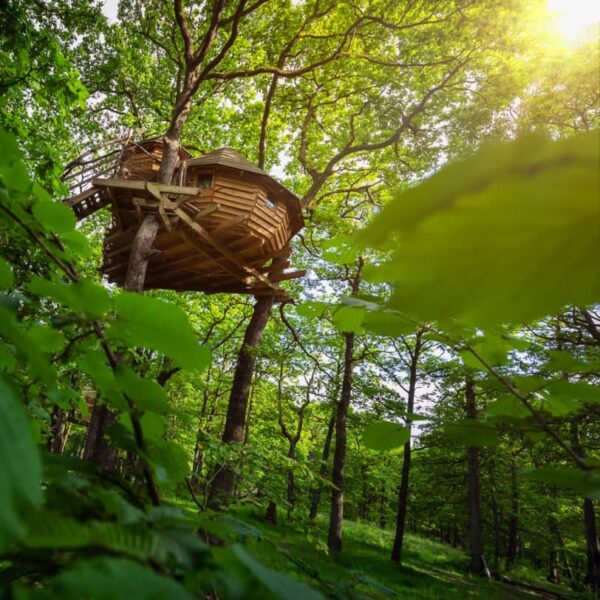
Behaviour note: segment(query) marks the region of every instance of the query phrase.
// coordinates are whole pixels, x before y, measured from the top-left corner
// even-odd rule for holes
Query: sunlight
[[[572,44],[580,40],[585,37],[590,37],[596,33],[598,25],[600,21],[600,2],[597,0],[548,0],[547,5],[553,21],[554,25],[566,43]]]

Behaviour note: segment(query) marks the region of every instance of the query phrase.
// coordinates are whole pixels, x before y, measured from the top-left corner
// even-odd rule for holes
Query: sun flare
[[[598,34],[598,26],[600,22],[600,2],[597,0],[548,0],[547,5],[553,25],[566,43],[572,44],[585,38],[589,38]]]

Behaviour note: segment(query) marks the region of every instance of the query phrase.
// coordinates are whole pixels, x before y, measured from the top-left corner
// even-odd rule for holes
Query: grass
[[[265,565],[277,570],[286,572],[325,592],[337,591],[340,597],[381,599],[395,597],[410,599],[440,599],[449,600],[470,598],[501,599],[542,597],[534,593],[524,591],[496,582],[483,580],[466,574],[467,558],[462,551],[419,536],[407,535],[402,567],[395,566],[388,558],[394,535],[369,524],[345,521],[344,526],[343,552],[337,556],[329,554],[324,542],[326,538],[325,521],[320,521],[309,531],[283,520],[277,527],[266,523],[250,510],[237,512],[236,517],[262,532],[263,540],[250,539],[245,541],[247,550]],[[574,595],[564,588],[553,587],[566,598],[582,597]]]

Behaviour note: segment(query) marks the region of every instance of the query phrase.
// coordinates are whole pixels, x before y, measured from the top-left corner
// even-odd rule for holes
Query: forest
[[[596,598],[600,592],[600,88],[599,5],[593,0],[4,0],[0,2],[0,599],[280,599]]]

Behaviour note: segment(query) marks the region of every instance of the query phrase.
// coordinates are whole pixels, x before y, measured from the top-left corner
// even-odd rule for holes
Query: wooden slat
[[[192,205],[188,205],[189,207],[194,209],[195,213],[192,218],[196,221],[206,217],[219,210],[220,210],[221,206],[219,203],[212,203],[208,205],[201,208]]]
[[[277,287],[272,284],[269,280],[256,270],[241,263],[236,255],[210,235],[207,231],[190,217],[181,208],[175,209],[175,213],[199,235],[203,239],[213,246],[219,253],[228,258],[235,264],[239,266],[242,270],[252,275],[267,286],[276,289]]]
[[[236,278],[243,280],[245,279],[245,268],[236,261],[230,261],[234,263],[234,269],[230,266],[224,265],[217,261],[216,257],[212,256],[207,250],[203,248],[190,236],[184,232],[181,233],[191,245],[213,262],[219,267],[223,268],[232,274]],[[182,216],[182,219],[187,223],[198,233],[198,229],[204,229],[199,225],[191,220],[188,223]],[[186,217],[185,213],[183,213]]]
[[[291,262],[288,260],[274,265],[272,264],[267,266],[260,269],[263,272],[267,272],[271,274],[283,271],[291,265]]]
[[[211,229],[211,234],[222,232],[235,226],[243,223],[248,220],[250,214],[243,214],[243,213],[221,224],[216,227]]]
[[[98,192],[100,188],[94,186],[89,188],[89,189],[63,201],[63,203],[71,207],[76,204],[89,197],[92,196]]]
[[[271,279],[273,282],[277,282],[294,279],[302,277],[306,275],[306,270],[299,270],[287,273],[274,274]]]
[[[146,186],[148,182],[141,180],[106,179],[94,179],[92,183],[96,186],[110,187],[127,190],[146,191]],[[194,196],[200,194],[201,188],[185,186],[180,186],[155,183],[152,182],[161,193],[188,195]]]

